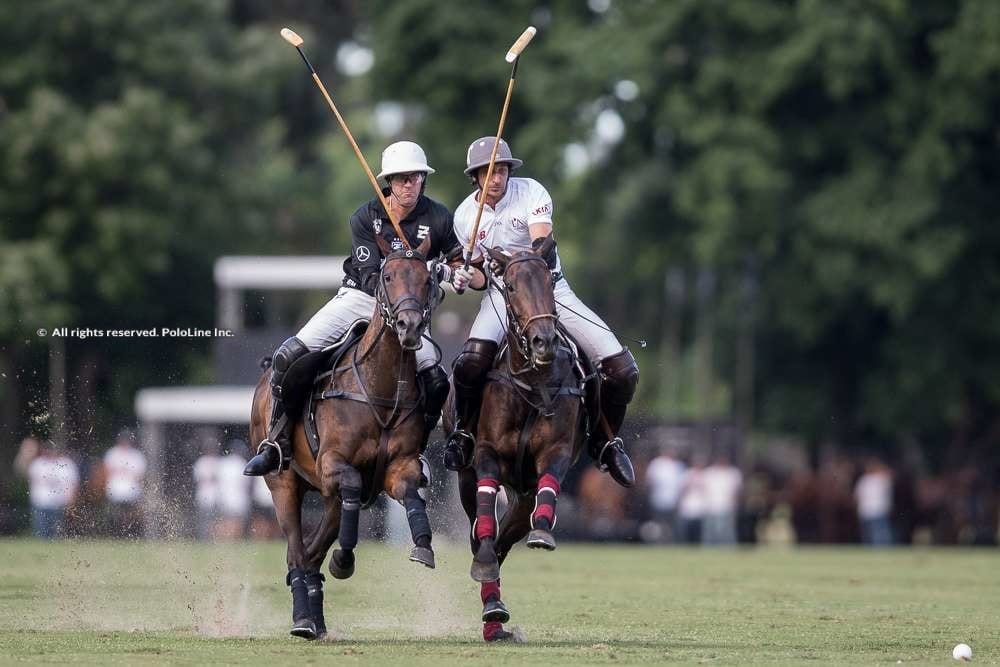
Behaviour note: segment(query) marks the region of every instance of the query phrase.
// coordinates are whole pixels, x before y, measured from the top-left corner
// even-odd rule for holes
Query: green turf
[[[492,664],[616,664],[642,662],[728,663],[947,664],[954,643],[970,643],[977,664],[1000,661],[1000,556],[993,550],[766,549],[743,551],[563,545],[553,554],[518,549],[504,569],[504,597],[527,642],[515,645],[485,645],[480,636],[478,586],[468,578],[469,555],[458,546],[437,546],[438,568],[432,572],[406,560],[406,547],[361,544],[355,578],[327,583],[327,616],[334,640],[312,643],[287,637],[291,598],[284,584],[284,546],[278,543],[225,544],[0,541],[0,661],[116,663],[316,663],[439,665],[487,660]]]

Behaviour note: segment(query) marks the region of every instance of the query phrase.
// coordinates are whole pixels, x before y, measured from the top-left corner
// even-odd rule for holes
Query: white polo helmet
[[[390,145],[383,151],[381,159],[381,171],[376,178],[386,178],[390,175],[399,173],[422,172],[432,175],[436,171],[428,165],[424,150],[416,143],[409,141],[399,141]]]

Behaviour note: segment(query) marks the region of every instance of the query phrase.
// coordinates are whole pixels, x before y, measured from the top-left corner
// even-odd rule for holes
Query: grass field
[[[284,584],[284,545],[279,543],[228,544],[0,541],[0,662],[136,664],[162,663],[307,663],[439,665],[487,661],[500,664],[781,663],[946,664],[956,642],[970,643],[976,663],[1000,662],[1000,555],[994,550],[894,550],[877,552],[851,548],[729,551],[564,545],[552,554],[517,549],[504,569],[504,598],[527,641],[521,644],[485,645],[480,637],[478,586],[468,578],[468,552],[457,546],[437,545],[438,569],[429,571],[405,560],[405,546],[360,545],[357,574],[345,583],[328,579],[326,609],[333,640],[311,643],[287,637],[291,598]]]

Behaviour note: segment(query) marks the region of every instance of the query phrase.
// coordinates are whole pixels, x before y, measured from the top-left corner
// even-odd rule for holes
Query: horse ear
[[[380,234],[375,234],[375,240],[383,256],[386,257],[392,253],[391,247]]]
[[[544,258],[550,253],[555,244],[554,238],[551,232],[548,235],[540,239],[535,239],[532,244],[534,252],[538,255]]]
[[[486,251],[492,260],[498,264],[503,269],[505,269],[511,257],[503,251],[499,246],[492,248],[486,248]]]
[[[431,245],[431,240],[429,234],[420,244],[416,249],[416,252],[420,253],[423,257],[427,258]]]

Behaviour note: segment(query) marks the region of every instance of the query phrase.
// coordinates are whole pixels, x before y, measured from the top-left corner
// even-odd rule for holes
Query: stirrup
[[[261,454],[264,447],[271,447],[277,450],[279,459],[278,464],[277,472],[281,472],[287,469],[287,463],[281,447],[278,443],[265,437],[258,446],[256,453],[257,455]]]
[[[616,436],[604,444],[599,451],[595,459],[595,466],[602,472],[606,472],[609,470],[609,466],[602,461],[605,453],[609,448],[616,449],[626,454],[623,441],[620,437]]]

